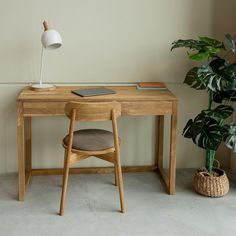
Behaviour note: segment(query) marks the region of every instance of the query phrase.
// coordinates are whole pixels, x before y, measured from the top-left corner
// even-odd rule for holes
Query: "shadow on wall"
[[[229,33],[233,35],[236,35],[236,1],[234,0],[226,0],[224,1],[220,0],[216,0],[214,1],[213,16],[213,33],[214,37],[220,40],[224,41],[224,38],[225,34]],[[217,154],[217,158],[221,163],[223,167],[229,168],[230,166],[230,159],[231,151],[222,144],[221,145]]]
[[[230,33],[234,35],[236,34],[236,13],[235,15],[236,9],[236,1],[234,0],[226,0],[224,1],[220,0],[216,0],[214,1],[213,18],[213,35],[219,39],[224,40],[224,36],[226,33]]]

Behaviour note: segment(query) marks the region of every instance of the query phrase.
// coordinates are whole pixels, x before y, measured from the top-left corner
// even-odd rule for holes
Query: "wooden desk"
[[[19,184],[19,200],[24,202],[27,188],[29,184],[31,175],[62,174],[62,169],[42,169],[38,170],[32,169],[31,160],[31,118],[34,117],[57,116],[64,116],[64,108],[66,103],[70,101],[117,101],[121,103],[122,109],[122,116],[148,116],[150,115],[159,116],[158,123],[158,151],[156,160],[154,164],[150,166],[122,167],[123,171],[143,171],[158,170],[166,185],[169,194],[175,194],[176,157],[176,135],[177,113],[177,98],[168,90],[161,91],[149,90],[137,90],[136,87],[128,86],[123,87],[115,86],[110,86],[110,88],[116,91],[116,94],[83,98],[71,93],[71,90],[85,88],[87,87],[69,86],[61,86],[52,91],[40,92],[32,91],[27,87],[20,93],[17,100],[18,116],[17,122],[18,130],[18,162]],[[171,115],[170,149],[169,175],[165,175],[163,168],[163,147],[164,125],[164,115]],[[71,168],[71,173],[105,173],[112,172],[114,168],[105,167],[97,168]]]

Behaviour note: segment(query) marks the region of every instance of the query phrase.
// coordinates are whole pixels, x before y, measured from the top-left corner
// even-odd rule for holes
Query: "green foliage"
[[[232,51],[234,53],[236,53],[236,38],[230,35],[231,34],[226,34],[225,36],[225,40],[229,47]]]
[[[216,150],[221,142],[222,141],[221,128],[218,124],[217,120],[209,116],[206,113],[202,112],[198,114],[194,120],[190,119],[187,123],[183,131],[183,133],[184,137],[188,138],[192,138],[193,142],[198,146],[205,149]]]
[[[228,65],[228,61],[224,60],[226,59],[220,58],[219,57],[215,59],[210,62],[209,65],[214,72],[216,73],[220,73],[220,72],[224,67]]]
[[[226,91],[221,91],[213,92],[213,101],[216,103],[222,103],[224,101],[232,101],[230,102],[236,101],[236,91],[234,90],[230,90]]]
[[[220,106],[215,107],[217,108],[204,110],[201,112],[204,112],[207,116],[212,117],[215,119],[220,121],[226,119],[232,115],[234,110],[231,106],[227,105],[218,105]]]
[[[190,69],[185,76],[184,83],[197,90],[206,90],[209,94],[209,108],[201,111],[194,119],[190,119],[183,130],[183,136],[192,140],[199,147],[206,149],[207,153],[206,158],[206,168],[211,173],[213,168],[213,164],[216,151],[223,140],[226,146],[236,152],[236,123],[228,124],[224,124],[226,119],[232,115],[234,110],[229,104],[222,104],[223,103],[236,101],[236,62],[232,63],[225,58],[220,57],[219,53],[226,50],[224,43],[212,38],[204,37],[199,37],[199,40],[191,39],[184,40],[180,39],[172,43],[171,50],[178,48],[186,48],[190,49],[187,53],[189,59],[197,61],[206,60],[200,66],[196,66]],[[228,34],[225,37],[225,41],[229,48],[226,55],[230,52],[236,53],[236,38]],[[221,104],[213,108],[213,102]]]
[[[236,89],[235,83],[234,79],[229,76],[228,77],[229,72],[227,72],[227,70],[229,66],[226,68],[225,66],[222,70],[221,69],[222,73],[215,73],[209,65],[202,65],[202,66],[198,68],[198,73],[197,71],[198,76],[204,83],[207,88],[215,92],[220,91],[227,91],[231,89]],[[223,73],[227,73],[227,76],[223,77],[222,75]]]
[[[172,44],[171,50],[182,47],[188,48],[191,50],[187,52],[189,59],[193,60],[198,61],[205,59],[207,59],[211,57],[215,57],[217,55],[216,54],[225,49],[224,43],[221,42],[217,40],[207,37],[199,37],[199,40],[195,40],[191,39],[185,40],[180,39],[176,41],[175,40]]]
[[[194,67],[190,69],[187,73],[185,78],[184,83],[188,84],[189,86],[198,90],[201,90],[206,89],[206,86],[202,78],[202,77],[199,76],[198,72],[199,68],[198,67]]]
[[[189,86],[198,90],[206,89],[207,88],[212,91],[217,93],[221,91],[223,91],[236,90],[236,64],[226,65],[225,61],[222,59],[216,59],[216,60],[207,65],[203,65],[199,67],[194,67],[190,69],[187,73],[185,78],[184,83],[188,84]]]
[[[236,123],[230,123],[232,124],[227,124],[223,126],[224,130],[223,139],[226,146],[231,149],[235,152],[236,152]]]

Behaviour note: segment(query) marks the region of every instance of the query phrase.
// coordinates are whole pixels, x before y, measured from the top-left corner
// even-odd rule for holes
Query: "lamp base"
[[[30,86],[30,89],[36,91],[48,91],[56,89],[56,86],[52,84],[34,84]]]

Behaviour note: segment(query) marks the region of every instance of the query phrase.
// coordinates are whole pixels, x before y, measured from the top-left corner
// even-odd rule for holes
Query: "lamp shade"
[[[59,48],[62,44],[62,39],[60,35],[57,31],[52,29],[49,29],[45,31],[44,32],[41,37],[41,41],[44,48],[49,49],[55,49]]]

